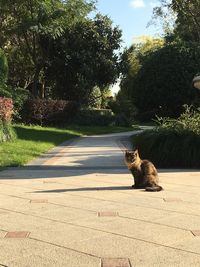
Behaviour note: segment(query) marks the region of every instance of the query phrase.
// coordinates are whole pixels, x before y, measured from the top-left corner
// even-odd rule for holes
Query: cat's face
[[[138,159],[139,153],[138,155],[138,150],[137,149],[133,151],[126,151],[125,154],[125,158],[127,162],[134,162]]]

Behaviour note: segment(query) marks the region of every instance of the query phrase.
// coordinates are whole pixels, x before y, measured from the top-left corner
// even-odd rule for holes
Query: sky
[[[114,25],[118,25],[123,32],[123,47],[127,46],[128,48],[134,41],[134,37],[142,36],[144,35],[153,36],[160,33],[156,27],[154,26],[147,27],[148,22],[151,20],[152,16],[153,7],[158,6],[160,1],[156,0],[98,0],[97,4],[97,8],[101,13],[109,16],[113,22]]]
[[[118,25],[121,30],[122,30],[123,34],[122,38],[123,40],[122,47],[129,47],[133,42],[137,42],[135,38],[146,35],[149,36],[158,36],[162,32],[155,26],[151,26],[147,28],[147,24],[151,21],[152,16],[154,7],[159,5],[159,0],[98,0],[97,4],[97,8],[99,12],[110,17],[114,25]],[[114,95],[116,93],[119,91],[119,81],[111,89]]]

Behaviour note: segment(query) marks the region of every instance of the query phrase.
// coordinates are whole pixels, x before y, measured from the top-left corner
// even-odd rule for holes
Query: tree
[[[6,82],[7,82],[8,74],[8,64],[7,59],[5,55],[5,54],[1,48],[0,51],[0,97],[4,96],[7,97],[11,97],[10,93],[8,92]]]
[[[22,83],[24,88],[30,84],[32,84],[32,93],[36,96],[38,96],[38,83],[44,83],[43,78],[43,71],[45,60],[46,60],[40,45],[40,40],[44,35],[48,35],[55,39],[61,36],[66,29],[78,21],[85,19],[86,15],[94,8],[94,1],[89,2],[85,0],[70,0],[66,1],[56,0],[21,0],[17,1],[13,0],[0,0],[0,11],[1,15],[0,22],[1,33],[0,46],[5,48],[10,60],[13,64],[10,65],[10,71],[16,78],[16,69],[18,64],[21,73],[25,70],[26,78],[22,79],[22,74],[19,79],[20,86]]]
[[[195,41],[199,42],[200,40],[200,12],[199,14],[200,6],[200,0],[160,0],[161,4],[161,6],[154,8],[154,18],[161,18],[163,26],[164,25],[169,25],[168,20],[168,13],[172,14],[173,20],[173,34],[177,37],[181,38],[182,40],[189,41]],[[167,34],[167,31],[164,32]]]
[[[159,38],[154,38],[147,36],[142,36],[134,39],[140,42],[138,43],[133,44],[130,48],[125,50],[122,56],[122,72],[121,83],[120,85],[121,89],[120,94],[124,94],[121,92],[124,90],[129,99],[131,96],[130,90],[131,90],[134,77],[136,77],[144,62],[148,57],[148,55],[162,47],[164,44],[164,40]]]
[[[102,89],[115,82],[115,81],[119,75],[120,68],[119,61],[119,56],[114,52],[120,47],[121,37],[121,32],[117,27],[112,27],[112,22],[107,16],[98,15],[93,19],[89,19],[85,21],[81,21],[72,26],[70,29],[66,29],[64,34],[59,38],[55,39],[47,37],[48,38],[43,38],[42,43],[44,53],[48,54],[49,61],[45,71],[45,76],[49,82],[48,86],[52,88],[52,96],[56,98],[71,100],[75,100],[81,104],[87,104],[94,87],[97,86]],[[47,51],[46,47],[50,47],[51,49]]]
[[[139,43],[135,43],[128,49],[126,49],[122,55],[121,61],[122,69],[121,81],[120,86],[120,90],[116,98],[117,103],[116,104],[117,109],[116,112],[119,113],[128,118],[132,121],[137,112],[137,110],[133,103],[133,97],[134,92],[133,89],[135,82],[136,77],[137,78],[138,74],[144,63],[153,52],[161,48],[164,44],[164,40],[159,38],[153,38],[146,36],[143,36],[136,38]]]
[[[200,55],[200,45],[193,43],[185,43],[178,42],[169,44],[150,54],[139,71],[134,83],[132,91],[133,102],[138,109],[141,115],[140,118],[148,119],[155,116],[155,114],[159,115],[176,117],[181,113],[184,104],[193,104],[198,94],[195,90],[191,88],[191,82],[196,72],[200,67],[199,59]],[[145,118],[144,115],[149,115]]]

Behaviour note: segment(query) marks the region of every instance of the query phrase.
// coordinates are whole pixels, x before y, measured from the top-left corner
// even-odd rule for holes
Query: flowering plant
[[[11,98],[1,97],[0,98],[0,121],[5,122],[10,122],[12,118],[13,108],[13,102]]]

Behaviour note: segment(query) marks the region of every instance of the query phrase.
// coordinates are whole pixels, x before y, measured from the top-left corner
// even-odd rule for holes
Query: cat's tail
[[[164,190],[161,186],[157,185],[153,185],[155,186],[149,187],[149,186],[145,188],[146,191],[151,192],[158,192]]]

